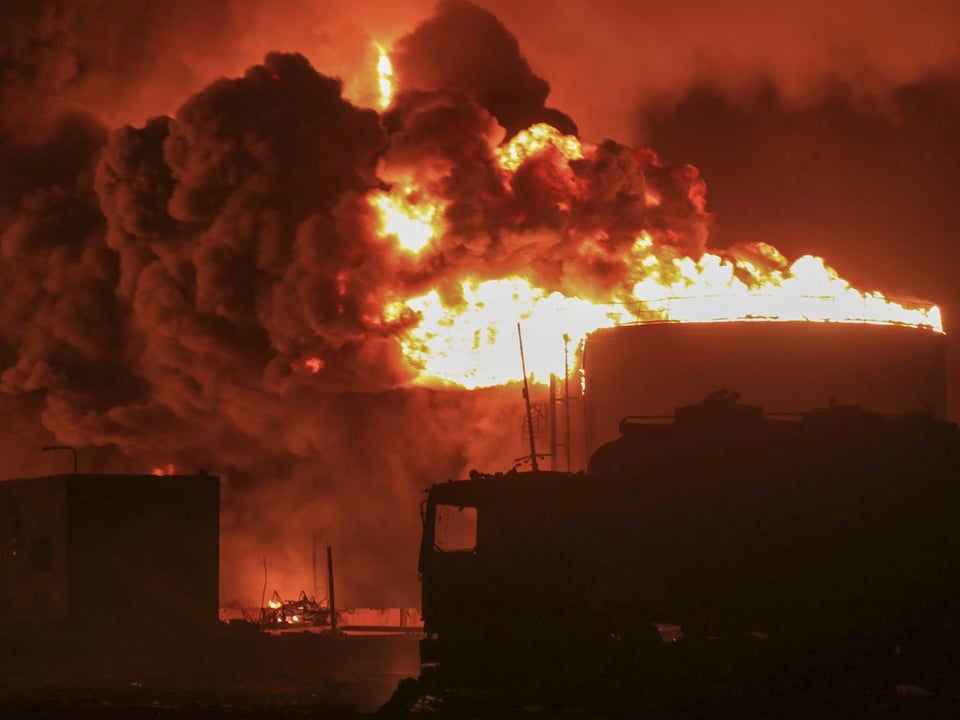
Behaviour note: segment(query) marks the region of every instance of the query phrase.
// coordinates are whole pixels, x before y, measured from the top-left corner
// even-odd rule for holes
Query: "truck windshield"
[[[435,549],[444,552],[475,552],[477,547],[477,508],[468,506],[438,505],[436,509],[436,516],[434,538]]]

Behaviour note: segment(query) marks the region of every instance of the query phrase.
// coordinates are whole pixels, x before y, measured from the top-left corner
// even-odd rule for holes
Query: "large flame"
[[[393,238],[402,249],[415,253],[422,251],[435,237],[442,233],[443,203],[419,189],[412,181],[395,185],[390,191],[378,191],[368,196],[368,202],[379,211],[381,235]]]
[[[394,83],[394,75],[393,66],[389,55],[382,45],[376,43],[375,47],[378,55],[377,68],[378,102],[378,108],[381,110],[388,108],[392,102],[395,90]]]
[[[630,292],[617,291],[600,303],[538,288],[522,275],[493,280],[465,279],[461,284],[459,298],[445,301],[437,291],[395,300],[383,310],[386,320],[412,314],[420,320],[400,339],[404,354],[418,374],[414,382],[421,384],[452,384],[470,388],[498,385],[518,378],[519,362],[515,325],[521,321],[526,340],[528,369],[535,379],[546,381],[551,373],[559,374],[563,368],[563,335],[578,339],[599,328],[633,322],[700,322],[769,320],[893,324],[914,326],[942,332],[940,310],[934,305],[893,301],[878,292],[862,292],[853,288],[820,258],[806,255],[791,263],[770,245],[757,245],[689,258],[671,246],[656,246],[649,235],[641,232],[633,244],[629,273],[633,283]],[[443,203],[412,183],[396,185],[390,192],[373,192],[367,199],[379,214],[381,235],[394,239],[402,250],[419,253],[444,232]],[[547,151],[559,152],[563,163],[581,159],[595,150],[543,123],[519,133],[495,151],[497,162],[507,178],[528,160]],[[649,206],[658,204],[658,197],[646,197]]]
[[[521,322],[525,344],[525,358],[528,370],[536,380],[546,381],[551,374],[563,369],[563,334],[581,338],[593,330],[631,320],[625,309],[568,297],[535,287],[521,276],[480,282],[468,280],[462,284],[463,303],[452,306],[446,305],[436,291],[395,304],[387,309],[392,314],[399,314],[402,306],[418,314],[422,321],[401,340],[405,356],[420,371],[416,382],[423,384],[448,383],[470,388],[485,387],[509,382],[518,378],[519,358],[516,324]]]

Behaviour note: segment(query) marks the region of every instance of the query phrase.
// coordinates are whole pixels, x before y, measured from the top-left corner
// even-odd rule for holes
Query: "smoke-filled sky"
[[[479,463],[503,461],[496,448],[521,446],[513,395],[496,390],[470,394],[403,389],[410,373],[395,353],[395,327],[371,320],[392,288],[444,287],[466,266],[509,269],[533,257],[516,239],[603,227],[614,242],[643,229],[687,251],[769,241],[789,257],[821,254],[856,286],[940,303],[949,335],[960,336],[960,292],[954,193],[960,185],[960,6],[952,2],[747,2],[457,1],[384,0],[333,2],[234,0],[144,2],[11,0],[0,9],[0,400],[9,428],[0,446],[9,477],[59,471],[58,459],[31,451],[52,441],[76,444],[86,469],[136,470],[172,462],[186,470],[202,464],[225,477],[225,600],[258,601],[264,555],[281,585],[308,577],[313,534],[337,544],[344,560],[346,604],[414,604],[418,491]],[[450,203],[451,232],[430,268],[410,268],[378,251],[363,194],[410,173]],[[602,146],[602,157],[579,171],[594,195],[568,217],[545,212],[560,192],[547,167],[532,165],[504,195],[490,152],[491,144],[541,120]],[[582,264],[565,243],[554,243],[532,268],[544,282],[587,293],[617,282],[615,267]],[[392,48],[402,93],[384,116],[373,111],[373,41]],[[641,181],[667,199],[657,214],[608,201],[608,188]],[[960,415],[960,361],[951,360],[951,406]],[[328,364],[317,378],[293,369],[315,354]]]

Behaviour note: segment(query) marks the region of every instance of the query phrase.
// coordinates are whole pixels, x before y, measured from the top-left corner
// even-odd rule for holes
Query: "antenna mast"
[[[525,401],[530,449],[531,467],[534,472],[539,471],[535,446],[532,411],[526,370],[522,335],[520,323],[518,321],[517,326],[523,377],[523,397]]]

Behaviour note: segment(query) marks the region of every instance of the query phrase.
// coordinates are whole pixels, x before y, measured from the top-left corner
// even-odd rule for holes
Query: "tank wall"
[[[762,406],[765,412],[802,412],[834,402],[886,413],[929,412],[940,418],[946,417],[946,337],[932,331],[908,327],[830,323],[744,322],[740,323],[670,323],[620,327],[597,331],[588,337],[584,352],[586,457],[604,443],[619,437],[619,421],[626,415],[672,415],[675,407],[695,403],[722,387],[741,394],[742,402]]]

